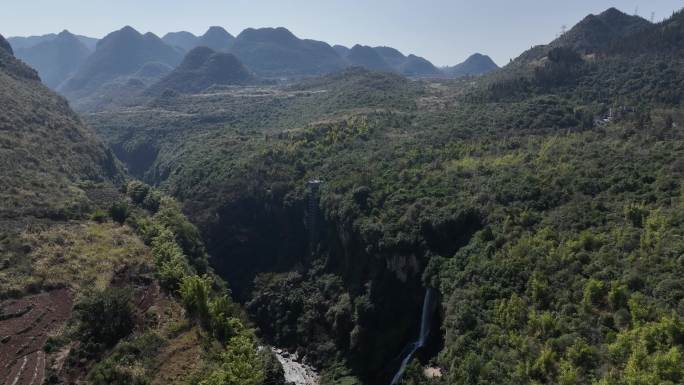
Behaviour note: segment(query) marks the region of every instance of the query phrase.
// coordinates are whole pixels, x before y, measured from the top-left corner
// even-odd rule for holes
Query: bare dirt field
[[[0,302],[0,383],[7,385],[38,385],[44,382],[46,359],[43,349],[48,336],[56,331],[70,318],[73,305],[72,297],[69,289],[60,289],[53,291]]]

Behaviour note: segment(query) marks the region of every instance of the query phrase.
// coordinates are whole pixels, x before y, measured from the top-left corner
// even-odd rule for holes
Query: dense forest
[[[136,94],[91,103],[79,98],[80,116],[112,151],[91,145],[109,174],[105,179],[72,184],[84,202],[54,220],[85,220],[83,239],[60,240],[53,232],[70,233],[70,222],[46,233],[23,232],[6,237],[3,246],[14,253],[0,271],[3,297],[20,297],[35,285],[53,285],[45,276],[85,285],[99,276],[90,270],[75,278],[67,268],[48,275],[44,261],[29,269],[18,256],[30,255],[39,262],[68,242],[88,248],[87,240],[123,232],[141,258],[123,263],[127,282],[154,281],[167,310],[143,321],[117,276],[78,297],[64,333],[47,340],[46,351],[63,349],[78,340],[54,382],[83,375],[94,383],[145,384],[180,378],[187,384],[279,384],[285,377],[268,344],[293,352],[320,371],[320,385],[389,384],[411,345],[426,330],[430,331],[401,377],[402,384],[552,384],[639,385],[684,383],[684,58],[684,12],[656,24],[612,9],[587,18],[549,45],[534,47],[506,67],[482,76],[455,79],[406,77],[400,73],[355,67],[284,83],[260,79],[230,54],[195,48],[178,69]],[[212,84],[208,60],[218,57],[230,62],[250,84]],[[437,306],[425,317],[426,292],[436,293]],[[170,367],[190,357],[202,357],[183,370]],[[355,47],[358,61],[365,47]],[[117,265],[123,260],[107,251]]]
[[[474,82],[470,80],[409,80],[400,76],[355,69],[286,86],[260,87],[250,91],[227,89],[201,96],[170,94],[151,100],[149,109],[96,111],[84,115],[140,179],[159,185],[179,199],[204,236],[217,272],[226,278],[264,336],[275,344],[301,350],[321,369],[324,383],[389,382],[403,348],[417,336],[425,287],[439,288],[441,303],[436,331],[406,373],[405,383],[527,383],[600,384],[676,383],[682,380],[682,266],[682,118],[681,108],[684,73],[679,51],[682,13],[659,25],[616,16],[613,9],[598,17],[606,23],[626,23],[625,31],[658,42],[658,55],[634,54],[631,38],[604,36],[605,44],[585,44],[577,40],[592,34],[595,22],[584,22],[542,51],[545,55],[523,64],[522,60]],[[321,179],[320,212],[310,212],[308,180]],[[421,368],[429,365],[439,369],[443,376],[427,380]],[[308,227],[312,215],[319,215],[315,228]]]

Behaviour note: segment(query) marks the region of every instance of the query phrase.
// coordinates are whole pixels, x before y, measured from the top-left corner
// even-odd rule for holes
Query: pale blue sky
[[[551,41],[564,25],[571,26],[590,13],[598,13],[613,6],[632,15],[638,6],[639,14],[648,19],[653,11],[657,21],[684,7],[683,0],[412,0],[130,0],[2,0],[0,19],[0,34],[7,36],[41,34],[60,31],[65,28],[75,33],[98,37],[129,24],[142,32],[152,31],[160,36],[169,31],[186,30],[200,35],[210,25],[221,25],[235,36],[246,27],[287,27],[301,38],[309,38],[350,46],[356,43],[393,46],[407,54],[413,53],[427,58],[437,65],[448,65],[460,62],[475,51],[488,54],[501,65],[531,46]]]

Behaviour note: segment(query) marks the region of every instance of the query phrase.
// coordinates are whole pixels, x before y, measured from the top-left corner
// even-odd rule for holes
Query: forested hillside
[[[147,108],[100,112],[84,115],[135,175],[175,196],[203,235],[217,272],[228,279],[267,341],[298,350],[323,369],[323,383],[388,383],[399,365],[400,353],[418,334],[425,287],[439,289],[440,305],[430,339],[406,372],[404,383],[483,384],[487,383],[610,384],[678,383],[684,379],[683,350],[684,248],[683,132],[681,39],[649,40],[659,55],[620,54],[612,50],[638,36],[673,36],[679,15],[654,26],[609,11],[598,18],[613,31],[589,50],[578,50],[575,39],[559,40],[530,62],[522,59],[494,74],[475,81],[411,81],[397,75],[355,69],[286,86],[254,87],[191,95],[167,94],[150,102]],[[311,179],[322,180],[319,198],[306,187]],[[428,365],[439,375],[429,380],[422,371]]]
[[[0,215],[7,217],[37,216],[42,217],[64,217],[80,211],[85,199],[83,192],[73,188],[78,183],[121,180],[122,176],[118,163],[112,153],[97,141],[93,132],[85,128],[76,114],[70,110],[65,99],[47,90],[41,83],[36,71],[15,59],[11,49],[4,39],[0,39],[0,103],[3,107],[0,119],[1,141],[0,145],[2,174],[0,194]]]
[[[283,370],[269,350],[262,349],[243,310],[230,299],[230,290],[208,265],[205,248],[197,230],[181,212],[177,201],[137,181],[127,182],[123,167],[61,98],[41,84],[36,72],[15,58],[8,43],[0,35],[0,154],[2,179],[0,217],[0,383],[15,385],[83,383],[94,384],[224,384],[230,381],[241,384],[284,384]]]
[[[0,348],[0,384],[99,384],[284,385],[288,379],[297,385],[452,384],[666,385],[684,383],[684,27],[681,11],[656,24],[613,8],[585,18],[550,44],[534,47],[501,69],[487,56],[476,54],[458,66],[438,70],[426,59],[390,48],[359,45],[349,48],[297,37],[285,28],[246,29],[235,38],[219,26],[199,37],[184,31],[159,38],[127,27],[100,40],[94,53],[86,56],[83,37],[66,34],[14,39],[16,50],[0,36]],[[19,50],[40,67],[40,74],[14,56]],[[57,84],[71,102],[44,86]]]

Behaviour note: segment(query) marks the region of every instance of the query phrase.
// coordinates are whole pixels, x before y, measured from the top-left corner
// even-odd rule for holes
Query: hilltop
[[[357,44],[350,50],[346,57],[346,59],[351,65],[365,68],[376,71],[389,71],[393,69],[378,52],[371,47],[359,45]]]
[[[157,83],[151,86],[146,92],[150,94],[160,94],[167,90],[171,90],[183,93],[196,93],[215,85],[245,85],[256,82],[254,76],[233,54],[217,52],[204,46],[200,46],[190,51],[179,66]]]
[[[258,75],[268,77],[281,77],[311,75],[317,75],[336,71],[345,67],[344,59],[340,58],[336,51],[326,43],[313,40],[300,39],[285,28],[266,28],[256,29],[248,28],[238,35],[231,48],[230,52],[237,56],[246,66]]]
[[[589,15],[564,34],[548,44],[534,47],[519,56],[514,62],[519,63],[525,63],[544,58],[551,49],[562,47],[571,49],[583,55],[599,53],[603,52],[618,40],[623,40],[628,36],[648,29],[653,26],[650,22],[638,16],[628,15],[614,8],[610,8],[598,15]]]
[[[356,45],[350,49],[340,45],[334,47],[342,57],[347,60],[348,64],[352,66],[357,66],[372,70],[396,72],[406,76],[438,76],[443,73],[426,59],[412,54],[406,56],[398,50],[394,48],[385,46],[375,47]]]
[[[235,40],[235,37],[229,33],[223,28],[218,26],[212,26],[199,38],[195,46],[196,47],[202,46],[207,47],[215,51],[222,52],[227,52],[231,49],[232,44]]]
[[[185,51],[189,51],[196,47],[197,41],[200,38],[190,32],[184,31],[177,32],[170,32],[166,34],[161,39],[170,46],[179,48]]]
[[[202,46],[210,48],[216,51],[228,52],[235,38],[222,27],[218,26],[212,26],[201,36],[196,36],[189,32],[184,31],[167,33],[162,39],[163,41],[171,46],[177,47],[187,52],[191,51],[194,48]]]
[[[613,41],[635,33],[648,28],[652,25],[650,22],[638,16],[634,16],[628,15],[614,8],[611,8],[598,15],[589,15],[555,41],[551,43],[551,46],[562,46],[567,47],[584,54],[590,53],[594,53],[606,47]]]
[[[476,53],[469,57],[463,62],[455,66],[443,68],[443,71],[447,76],[452,77],[475,76],[485,74],[500,68],[489,56]]]
[[[91,52],[76,36],[65,30],[52,39],[41,42],[31,47],[25,48],[19,48],[15,50],[15,56],[22,60],[38,71],[41,78],[48,87],[55,89],[74,72],[78,69],[78,68],[91,53]]]
[[[406,76],[438,76],[442,74],[442,72],[426,59],[412,54],[410,54],[402,64],[399,68],[400,73]]]
[[[612,54],[633,55],[639,55],[650,54],[672,56],[680,55],[684,50],[684,10],[680,10],[664,21],[646,28],[639,28],[631,33],[628,38],[614,41],[607,51]]]
[[[88,57],[72,77],[59,87],[59,91],[70,97],[79,97],[93,92],[100,86],[121,76],[133,74],[148,62],[160,62],[174,67],[182,60],[182,54],[165,43],[155,35],[151,33],[141,34],[129,26],[108,35],[98,43],[96,51]]]

